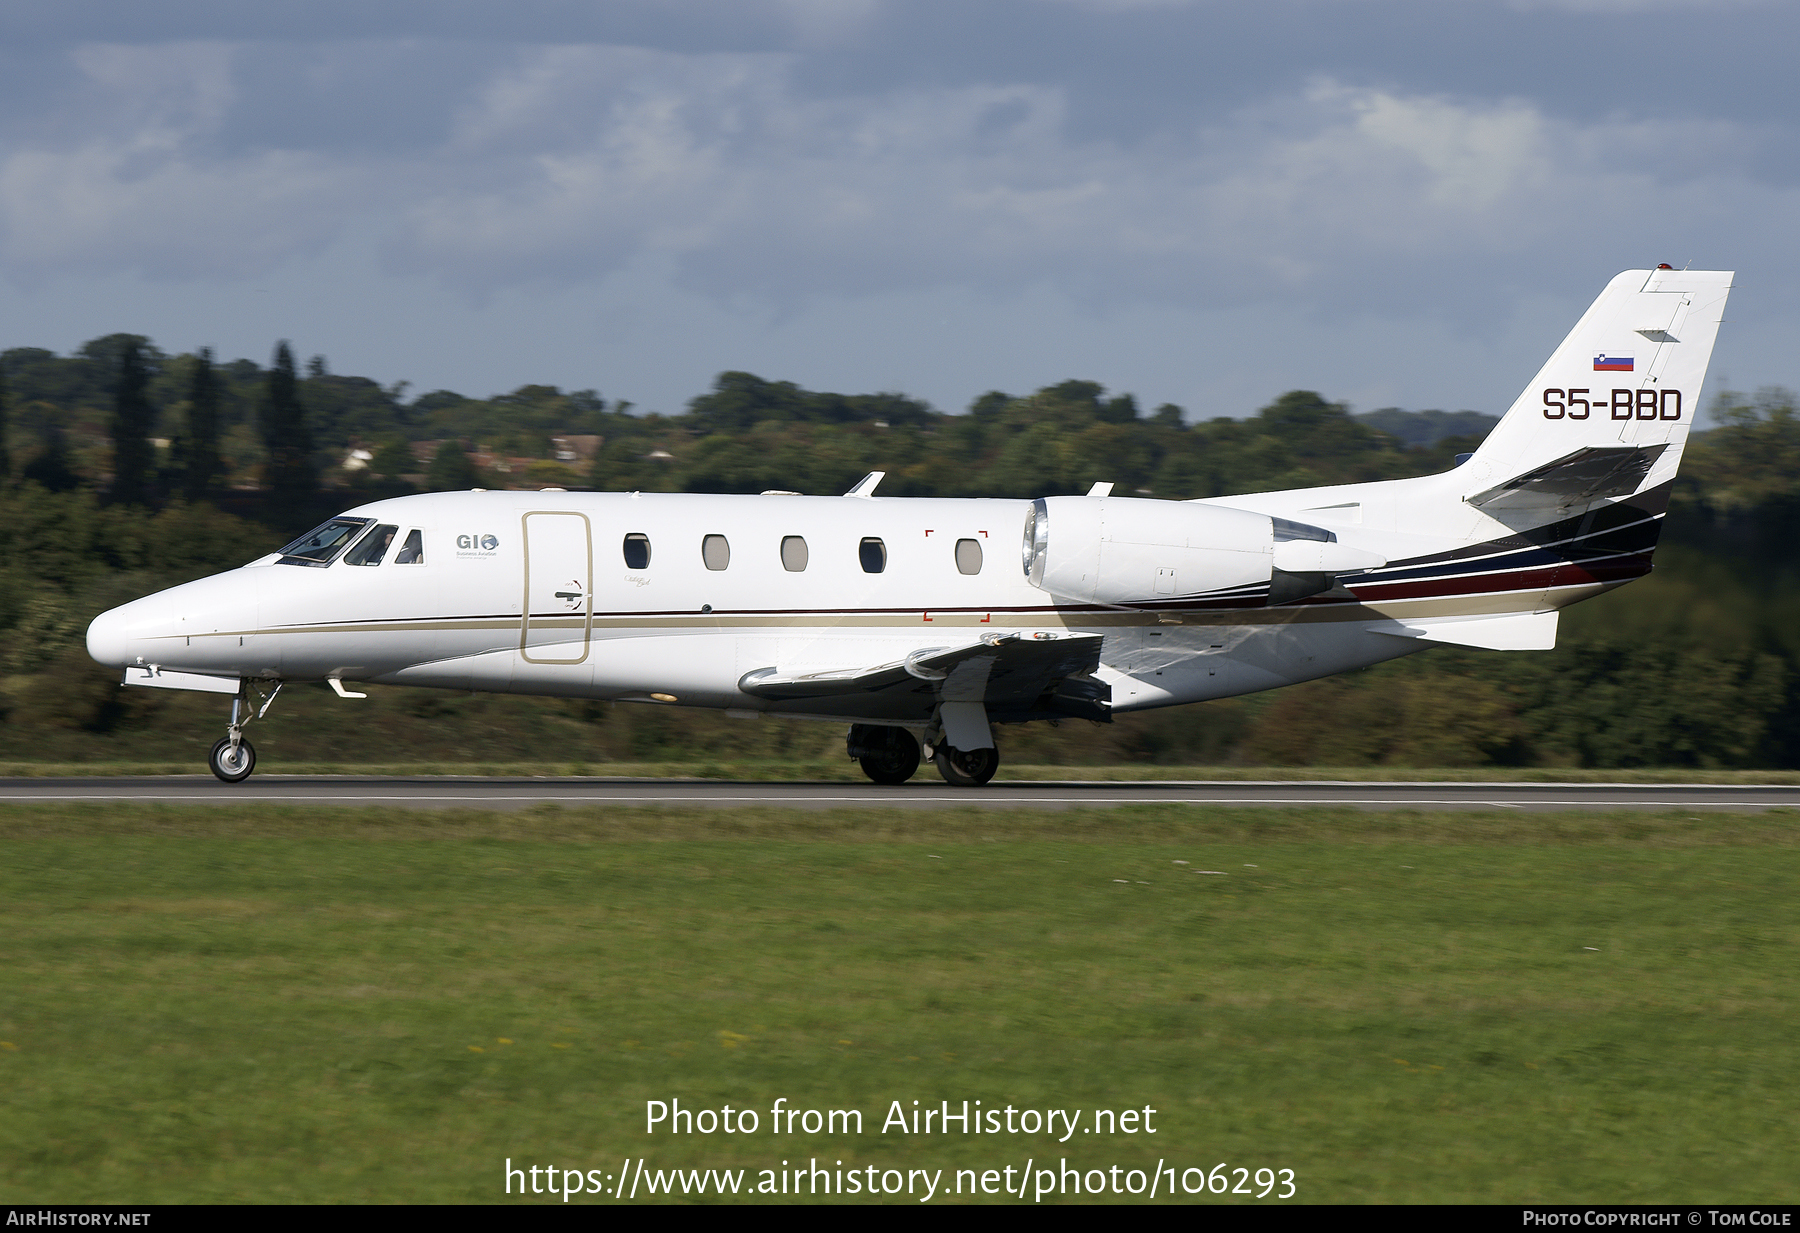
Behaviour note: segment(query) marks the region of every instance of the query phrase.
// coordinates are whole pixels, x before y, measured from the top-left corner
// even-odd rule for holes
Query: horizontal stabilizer
[[[1376,627],[1376,632],[1430,642],[1497,650],[1549,650],[1555,647],[1559,612],[1552,611],[1394,622],[1391,627]]]
[[[1630,495],[1636,492],[1656,461],[1668,447],[1665,442],[1651,445],[1585,447],[1465,499],[1470,503],[1487,510],[1578,506],[1604,498]]]
[[[239,693],[240,683],[237,677],[222,677],[203,674],[169,671],[157,665],[130,665],[125,668],[122,684],[231,694]]]
[[[1107,720],[1109,689],[1091,675],[1098,666],[1102,636],[1082,635],[1025,639],[1017,634],[990,634],[979,641],[958,647],[921,649],[900,661],[867,667],[788,675],[773,667],[750,671],[737,684],[743,693],[773,702],[891,693],[921,693],[935,702],[982,702],[996,720],[1063,715]]]

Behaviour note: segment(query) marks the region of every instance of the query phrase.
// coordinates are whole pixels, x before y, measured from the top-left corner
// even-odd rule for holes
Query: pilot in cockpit
[[[346,564],[364,566],[377,566],[382,562],[397,533],[398,528],[390,523],[377,526],[358,543],[345,557]]]

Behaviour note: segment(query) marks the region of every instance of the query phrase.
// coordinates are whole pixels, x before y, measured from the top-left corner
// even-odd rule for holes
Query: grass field
[[[1800,1033],[1794,995],[1800,964],[1800,818],[1783,812],[1741,816],[1428,814],[1133,807],[1107,811],[814,812],[542,808],[513,814],[306,807],[189,811],[172,808],[0,808],[0,1202],[505,1201],[503,1163],[617,1173],[623,1161],[749,1171],[817,1160],[827,1169],[944,1169],[935,1202],[954,1201],[955,1171],[1058,1167],[1292,1169],[1300,1202],[1796,1202]],[[988,1108],[1083,1110],[1076,1134],[909,1135],[880,1129],[889,1110],[968,1100]],[[645,1134],[647,1100],[760,1111],[757,1134]],[[770,1134],[776,1098],[794,1107],[861,1110],[863,1133]],[[1092,1111],[1148,1108],[1157,1134],[1088,1133]]]

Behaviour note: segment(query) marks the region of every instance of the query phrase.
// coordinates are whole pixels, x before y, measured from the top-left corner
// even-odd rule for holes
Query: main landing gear
[[[847,742],[848,754],[858,761],[865,775],[876,784],[895,785],[907,782],[916,772],[921,761],[921,745],[911,731],[903,727],[857,723],[851,727]],[[999,764],[998,750],[992,748],[964,751],[939,743],[929,753],[940,774],[948,784],[958,787],[976,787],[987,784],[996,772]]]
[[[919,742],[908,729],[895,726],[858,724],[851,727],[847,740],[848,754],[857,760],[865,774],[876,784],[895,785],[904,783],[914,775],[922,759]]]
[[[958,787],[975,787],[987,784],[997,771],[999,760],[997,748],[989,748],[965,751],[952,748],[947,745],[938,745],[934,751],[933,759],[942,777],[948,784]]]
[[[248,778],[255,767],[256,757],[254,747],[243,737],[242,730],[245,724],[266,714],[282,687],[282,682],[274,682],[258,708],[251,697],[252,682],[246,679],[241,682],[239,693],[233,698],[230,724],[227,736],[221,739],[211,748],[209,766],[215,776],[226,783],[239,783]]]

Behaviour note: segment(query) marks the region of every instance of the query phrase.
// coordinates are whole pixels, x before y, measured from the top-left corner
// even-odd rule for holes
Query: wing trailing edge
[[[1497,650],[1547,650],[1555,648],[1559,613],[1555,610],[1539,612],[1448,618],[1436,620],[1395,621],[1390,627],[1374,627],[1374,632],[1428,642]]]
[[[1110,721],[1110,689],[1092,675],[1098,666],[1103,636],[1081,635],[1026,639],[1017,634],[988,634],[978,641],[956,647],[920,649],[898,661],[866,667],[787,675],[772,667],[754,670],[741,676],[737,687],[745,694],[773,702],[915,694],[927,711],[942,704],[984,703],[990,718],[1004,722],[1035,718],[1075,717]]]

